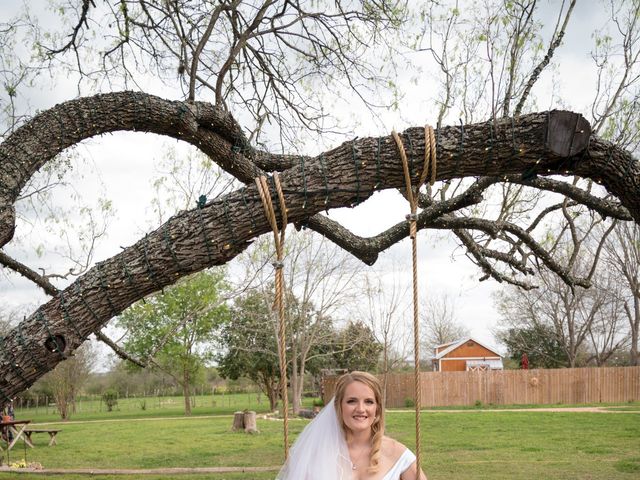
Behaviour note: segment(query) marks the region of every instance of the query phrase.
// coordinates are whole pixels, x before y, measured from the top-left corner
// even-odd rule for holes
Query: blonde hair
[[[369,387],[373,391],[376,404],[376,415],[373,423],[371,427],[371,452],[368,470],[369,473],[377,473],[381,454],[381,449],[382,439],[384,435],[384,407],[382,403],[382,388],[378,379],[374,376],[366,372],[354,371],[343,375],[338,380],[336,385],[334,405],[343,431],[346,436],[349,429],[345,424],[343,419],[342,404],[347,386],[354,382],[359,382]]]

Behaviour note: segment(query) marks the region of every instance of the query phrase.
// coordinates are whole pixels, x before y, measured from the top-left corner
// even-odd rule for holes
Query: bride
[[[275,480],[426,480],[426,476],[422,471],[418,474],[415,455],[402,444],[384,435],[384,411],[382,407],[381,385],[376,377],[365,372],[354,371],[341,376],[338,380],[334,397],[319,414],[302,432],[293,446],[289,458]]]

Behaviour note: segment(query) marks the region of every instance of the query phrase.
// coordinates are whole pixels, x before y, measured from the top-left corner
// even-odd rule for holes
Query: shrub
[[[117,407],[118,401],[118,392],[114,389],[107,389],[102,395],[102,399],[105,404],[107,408],[107,411],[111,412],[116,405]]]
[[[323,402],[322,398],[314,398],[312,404],[314,406],[318,407],[322,407],[324,406],[324,402]]]
[[[411,398],[405,398],[404,403],[405,407],[414,407],[415,405],[415,401]]]

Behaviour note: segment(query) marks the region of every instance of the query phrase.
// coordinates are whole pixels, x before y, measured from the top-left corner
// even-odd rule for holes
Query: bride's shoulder
[[[399,459],[407,448],[406,446],[396,440],[386,436],[384,436],[382,440],[381,450],[383,455],[389,459],[393,463]]]

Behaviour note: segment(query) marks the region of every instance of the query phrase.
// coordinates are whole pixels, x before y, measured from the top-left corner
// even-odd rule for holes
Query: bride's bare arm
[[[406,470],[401,474],[400,479],[403,480],[428,480],[424,472],[420,471],[420,476],[418,476],[417,467],[416,461]]]

